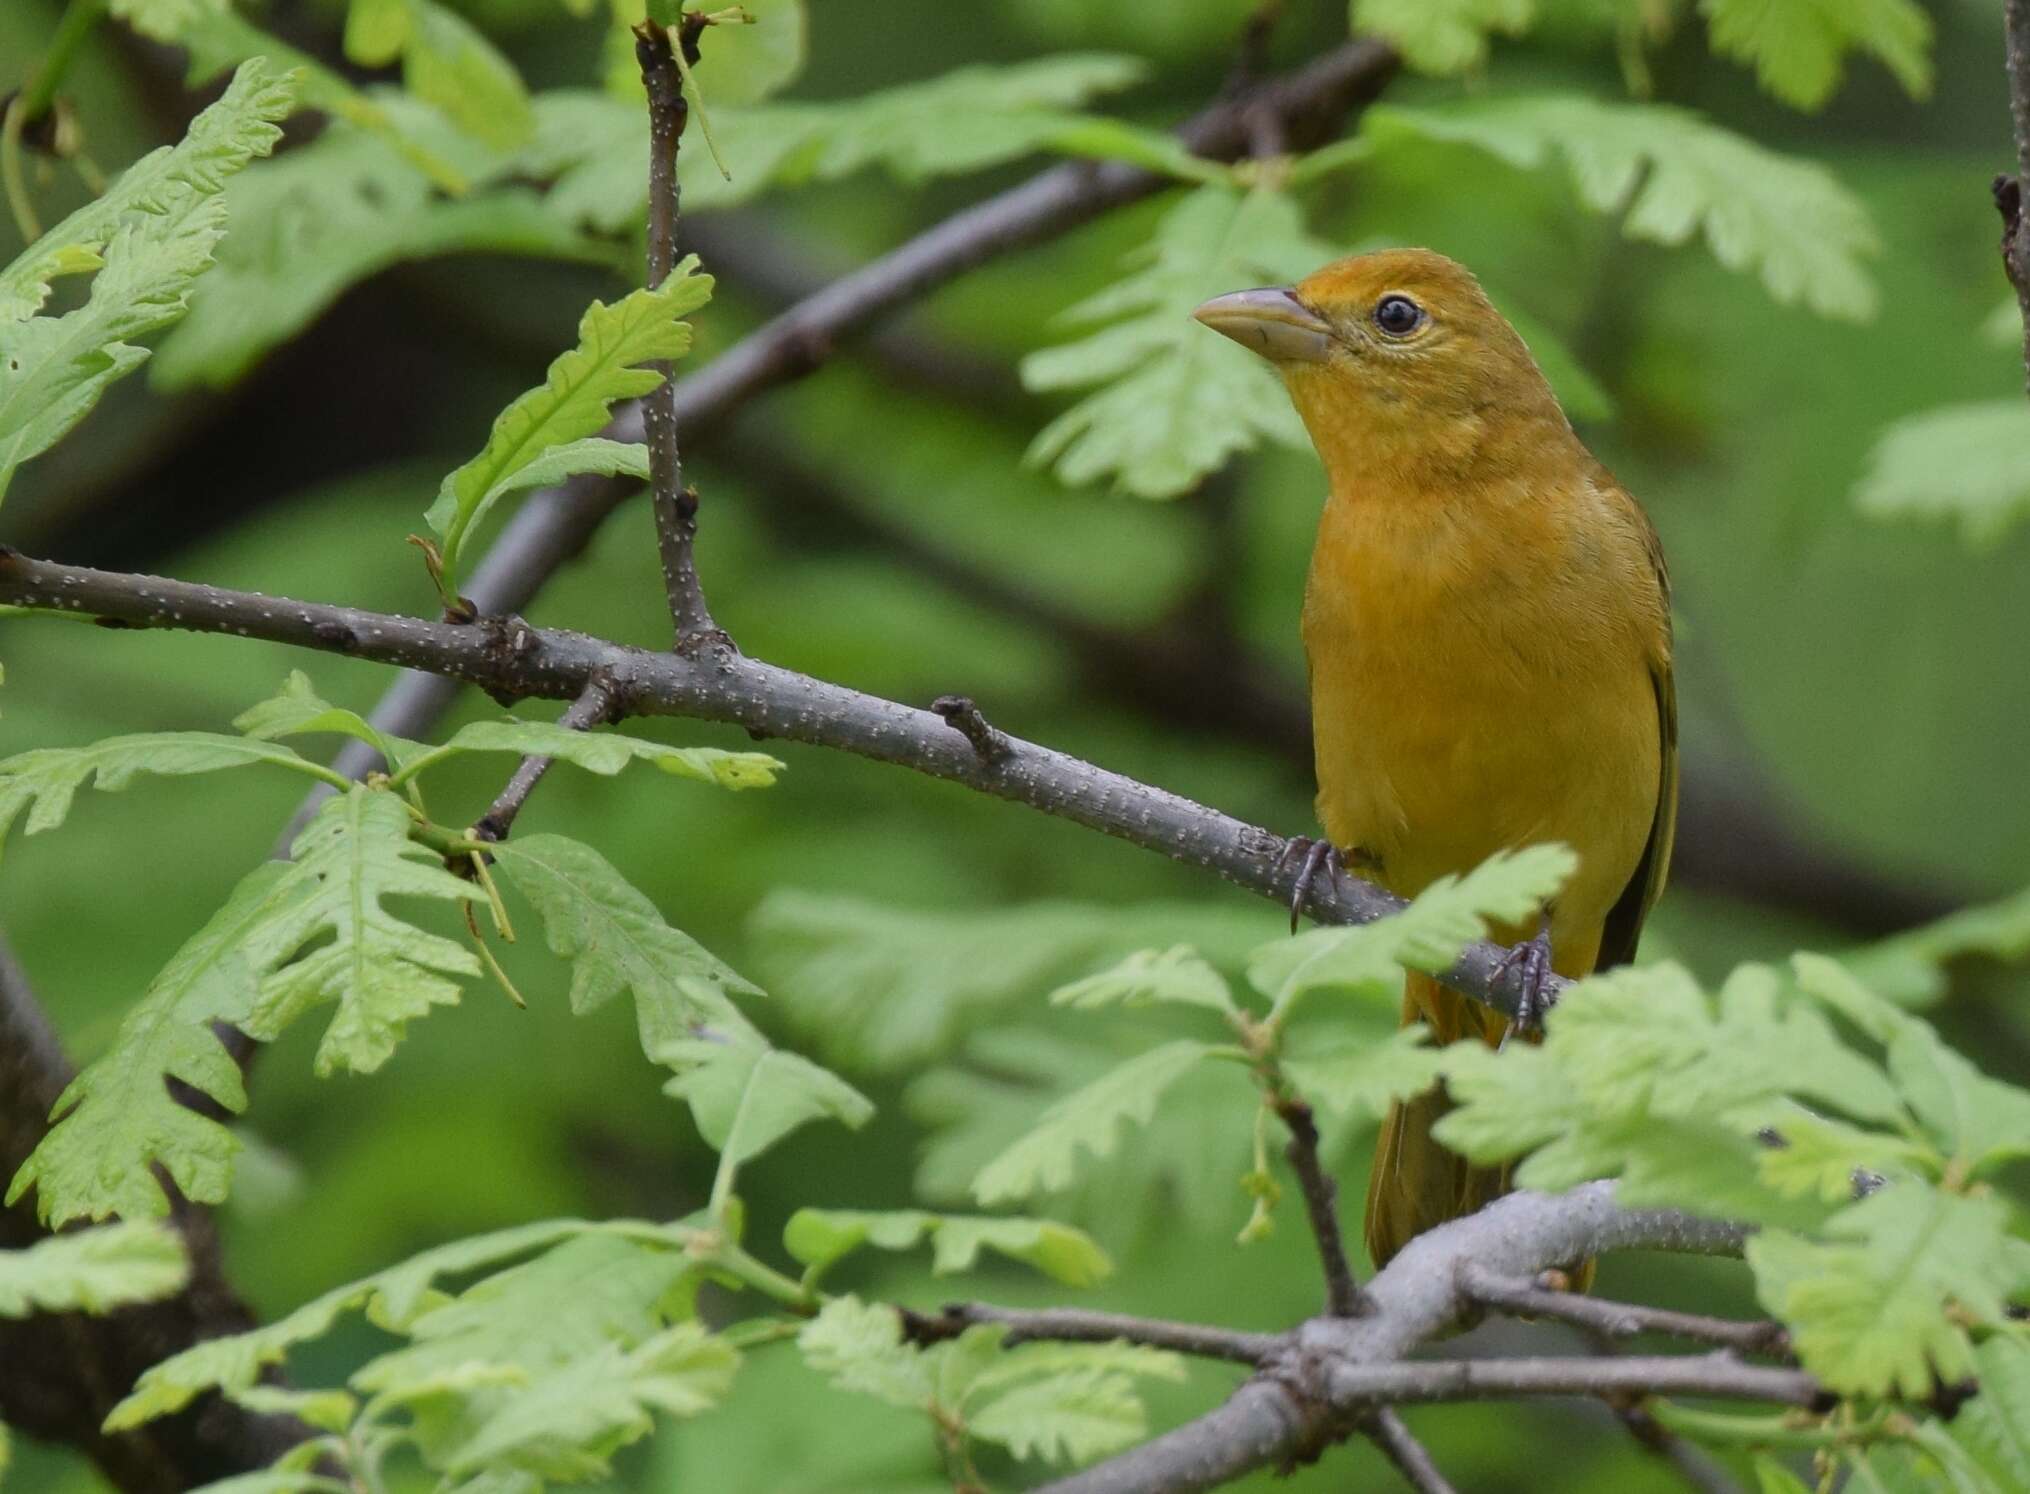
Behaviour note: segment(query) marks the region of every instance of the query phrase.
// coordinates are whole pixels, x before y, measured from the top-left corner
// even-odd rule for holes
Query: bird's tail
[[[1380,1133],[1366,1202],[1365,1239],[1376,1268],[1382,1267],[1416,1234],[1473,1212],[1509,1190],[1510,1167],[1476,1167],[1434,1140],[1431,1129],[1452,1107],[1441,1085],[1392,1106]],[[1403,1008],[1403,1025],[1421,1021],[1432,1027],[1434,1043],[1441,1045],[1472,1035],[1497,1043],[1504,1029],[1500,1017],[1414,970],[1407,975]]]
[[[1432,1138],[1432,1128],[1452,1107],[1441,1085],[1391,1107],[1377,1145],[1366,1204],[1365,1240],[1378,1270],[1414,1236],[1445,1222],[1473,1213],[1510,1189],[1511,1166],[1480,1167],[1466,1161]],[[1418,972],[1407,973],[1403,1010],[1403,1025],[1422,1020],[1433,1029],[1433,1042],[1441,1045],[1472,1035],[1497,1044],[1506,1026],[1500,1017]],[[1594,1261],[1586,1260],[1567,1267],[1573,1291],[1589,1291],[1594,1276]]]

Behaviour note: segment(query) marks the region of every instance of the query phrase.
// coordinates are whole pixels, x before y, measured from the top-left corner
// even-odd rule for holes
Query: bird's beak
[[[1266,288],[1237,291],[1216,297],[1195,308],[1193,318],[1275,363],[1312,363],[1326,361],[1334,340],[1329,324],[1309,308],[1289,288]]]

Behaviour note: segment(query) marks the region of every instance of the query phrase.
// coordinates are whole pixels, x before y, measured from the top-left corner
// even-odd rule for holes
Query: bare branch
[[[1454,1488],[1442,1475],[1428,1451],[1410,1432],[1397,1413],[1385,1407],[1376,1412],[1364,1429],[1403,1474],[1418,1494],[1456,1494]]]
[[[0,602],[93,614],[119,624],[253,637],[414,668],[480,685],[499,698],[576,699],[597,676],[612,679],[633,713],[681,716],[738,724],[757,734],[828,747],[907,767],[1040,810],[1209,870],[1287,907],[1299,869],[1286,838],[1163,790],[1012,736],[995,762],[984,761],[940,716],[727,652],[706,660],[644,651],[569,632],[533,629],[513,618],[456,624],[290,600],[156,577],[121,575],[0,552]],[[1366,923],[1400,910],[1404,901],[1351,875],[1313,879],[1304,908],[1323,923]],[[1512,1017],[1516,994],[1502,972],[1505,949],[1482,940],[1468,947],[1442,978],[1447,985]],[[1553,995],[1567,983],[1552,977]]]
[[[473,828],[480,839],[497,841],[505,839],[527,799],[555,761],[552,756],[532,755],[524,758],[500,794]],[[612,719],[617,697],[610,679],[596,675],[559,719],[558,724],[572,730],[583,731]]]
[[[1327,1372],[1326,1393],[1335,1407],[1560,1395],[1682,1394],[1764,1401],[1803,1407],[1825,1406],[1829,1399],[1814,1377],[1802,1371],[1746,1364],[1723,1350],[1694,1356],[1658,1356],[1476,1359],[1335,1365]]]
[[[687,647],[717,632],[703,594],[695,562],[697,496],[685,489],[678,435],[674,365],[667,359],[649,365],[664,381],[641,400],[651,473],[650,487],[664,583],[679,648]],[[650,124],[647,251],[647,285],[661,287],[675,266],[679,207],[678,156],[689,111],[669,30],[653,21],[645,21],[634,28],[636,54],[646,95]],[[696,62],[698,27],[686,20],[678,39],[688,64]]]
[[[1104,1342],[1121,1341],[1258,1367],[1285,1339],[1284,1335],[1248,1332],[1111,1313],[1071,1309],[1019,1310],[974,1303],[953,1303],[932,1316],[901,1309],[906,1338],[925,1346],[955,1337],[972,1325],[998,1322],[1009,1326],[1006,1342],[1011,1345],[1028,1341]]]
[[[1327,1311],[1336,1317],[1354,1317],[1367,1310],[1365,1299],[1355,1280],[1344,1246],[1337,1210],[1337,1185],[1322,1165],[1319,1149],[1320,1139],[1311,1107],[1299,1100],[1278,1097],[1275,1108],[1292,1135],[1285,1154],[1298,1177],[1311,1231],[1318,1247],[1327,1288]]]
[[[1680,1312],[1547,1289],[1533,1282],[1471,1263],[1461,1270],[1460,1287],[1476,1302],[1508,1314],[1562,1320],[1612,1340],[1650,1333],[1681,1337],[1747,1354],[1785,1355],[1789,1344],[1783,1325],[1769,1320],[1747,1321]]]

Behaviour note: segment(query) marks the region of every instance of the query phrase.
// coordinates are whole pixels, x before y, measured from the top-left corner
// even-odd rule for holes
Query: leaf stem
[[[36,72],[21,92],[24,126],[39,119],[54,103],[57,91],[84,41],[105,11],[107,0],[70,0],[59,22],[57,30]]]

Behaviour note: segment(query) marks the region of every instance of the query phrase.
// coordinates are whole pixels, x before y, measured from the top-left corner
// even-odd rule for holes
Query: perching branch
[[[697,498],[685,489],[679,446],[673,363],[664,359],[649,365],[664,381],[641,400],[651,474],[650,488],[664,583],[679,648],[688,648],[716,632],[695,565]],[[662,286],[675,265],[679,204],[678,155],[689,112],[670,31],[650,19],[635,27],[635,50],[646,94],[650,125],[647,248],[647,284],[652,288]],[[686,64],[695,64],[700,29],[686,20],[676,43],[684,48]]]
[[[1381,1408],[1363,1429],[1390,1459],[1418,1494],[1456,1494],[1456,1490],[1438,1469],[1429,1452],[1415,1439],[1401,1419],[1391,1408]]]
[[[187,582],[67,566],[0,551],[0,602],[90,614],[121,624],[252,637],[413,668],[478,685],[499,698],[577,699],[597,677],[611,678],[633,714],[681,716],[737,724],[756,734],[836,749],[911,768],[1078,823],[1207,870],[1287,906],[1300,868],[1286,838],[1176,795],[1009,735],[1005,753],[988,762],[940,716],[723,651],[703,660],[636,649],[571,632],[534,629],[514,619],[457,624],[263,596]],[[1322,923],[1367,923],[1401,910],[1404,901],[1351,875],[1313,879],[1303,909]],[[1439,977],[1449,986],[1512,1017],[1517,1004],[1513,976],[1503,974],[1504,948],[1480,940]],[[1552,996],[1567,983],[1553,977]]]
[[[1031,1341],[1100,1342],[1120,1341],[1257,1367],[1285,1341],[1283,1336],[1077,1309],[1009,1309],[975,1303],[953,1303],[934,1315],[901,1311],[906,1338],[924,1346],[956,1337],[968,1327],[984,1323],[1008,1324],[1007,1345]]]

